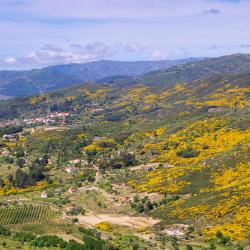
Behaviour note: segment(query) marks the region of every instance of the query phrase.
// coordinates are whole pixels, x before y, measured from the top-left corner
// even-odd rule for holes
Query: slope
[[[122,182],[130,186],[139,194],[160,193],[166,197],[163,201],[147,208],[139,200],[138,204],[133,205],[138,213],[142,213],[162,219],[161,231],[167,230],[169,225],[184,224],[191,225],[204,240],[213,238],[220,233],[234,240],[249,239],[249,187],[250,119],[249,115],[250,101],[250,90],[249,86],[250,72],[248,67],[250,56],[234,55],[200,62],[194,66],[196,76],[182,82],[174,81],[170,84],[140,84],[122,87],[112,84],[99,85],[94,83],[46,94],[1,102],[1,119],[16,118],[15,124],[26,126],[25,119],[35,117],[42,117],[55,112],[67,111],[70,115],[63,121],[68,130],[57,133],[46,131],[31,135],[21,145],[27,149],[30,155],[46,152],[54,165],[58,166],[74,158],[80,157],[106,172],[116,169],[126,169]],[[131,172],[129,166],[138,165],[146,166]],[[184,70],[183,78],[186,79],[189,70]],[[112,179],[112,184],[120,180],[118,176]],[[147,167],[148,163],[154,163],[153,167]],[[188,65],[181,67],[186,69]]]
[[[205,80],[209,81],[218,80],[228,74],[232,75],[234,74],[249,73],[250,67],[250,55],[246,54],[235,54],[216,58],[206,59],[201,61],[188,63],[183,65],[178,65],[170,68],[147,73],[138,77],[132,77],[125,79],[118,80],[113,84],[125,86],[129,84],[134,84],[143,83],[147,85],[165,85],[170,86],[176,83],[186,83],[191,82],[197,80]]]

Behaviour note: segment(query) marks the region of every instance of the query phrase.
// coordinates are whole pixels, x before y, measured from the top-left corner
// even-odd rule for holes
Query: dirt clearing
[[[149,227],[151,227],[160,222],[160,220],[156,220],[152,218],[141,217],[133,216],[120,215],[102,214],[92,215],[94,214],[90,214],[88,215],[80,216],[76,217],[79,219],[79,223],[91,226],[93,226],[98,223],[103,221],[111,223],[111,224],[123,226],[137,229]]]

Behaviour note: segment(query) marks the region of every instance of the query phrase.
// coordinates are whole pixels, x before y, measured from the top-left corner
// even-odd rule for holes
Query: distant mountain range
[[[99,61],[82,64],[73,64],[53,66],[40,69],[35,69],[27,71],[0,71],[0,99],[5,99],[9,97],[20,96],[27,96],[47,92],[51,92],[60,89],[84,84],[88,82],[94,82],[100,84],[111,84],[117,87],[125,87],[140,83],[148,85],[158,85],[171,86],[177,83],[189,83],[197,80],[208,81],[219,81],[227,75],[250,74],[250,54],[236,54],[232,55],[206,59],[196,59],[192,58],[180,60],[147,61],[129,62],[107,61]]]
[[[148,85],[155,85],[159,84],[161,85],[170,86],[176,83],[188,83],[196,80],[211,81],[219,81],[227,75],[233,76],[231,75],[246,74],[250,74],[250,54],[235,54],[231,55],[214,58],[205,59],[203,60],[190,62],[182,65],[177,65],[166,69],[162,69],[150,72],[139,76],[126,78],[121,78],[113,79],[112,83],[117,86],[123,86],[134,85],[140,83]],[[250,85],[250,78],[249,83]]]
[[[64,86],[59,84],[55,86],[56,90],[46,95],[35,95],[34,100],[38,99],[38,104],[34,105],[30,105],[30,97],[22,97],[0,102],[0,118],[19,117],[24,113],[29,114],[33,113],[38,114],[38,112],[46,110],[68,111],[81,112],[81,108],[84,108],[84,104],[90,102],[89,98],[93,98],[90,93],[100,90],[100,93],[107,91],[107,100],[115,100],[117,96],[126,98],[130,89],[135,88],[139,86],[143,86],[150,90],[149,92],[158,94],[161,92],[167,91],[165,94],[170,90],[171,94],[176,92],[172,90],[176,88],[184,88],[188,92],[173,94],[171,97],[176,109],[178,107],[175,102],[181,98],[184,100],[190,98],[193,100],[198,100],[202,103],[204,97],[207,101],[210,97],[209,95],[222,91],[227,88],[247,88],[250,84],[250,55],[244,54],[236,54],[234,55],[221,57],[190,62],[183,65],[174,66],[168,69],[153,71],[139,76],[129,77],[122,75],[116,75],[104,78],[93,83],[78,84],[71,79],[70,85],[65,84]],[[218,101],[207,106],[218,106],[223,105],[223,100]],[[244,91],[244,98],[249,98],[249,91]],[[47,73],[47,83],[53,82]],[[51,87],[44,90],[53,90],[52,85],[47,84]],[[94,98],[101,99],[101,93]],[[57,66],[60,68],[64,67],[69,70],[68,66]],[[114,113],[116,108],[110,110],[110,113]],[[113,62],[103,62],[110,65]],[[44,72],[49,68],[39,70]],[[95,63],[103,65],[100,61]],[[17,94],[17,89],[12,88]],[[60,75],[57,70],[58,78]],[[243,102],[240,98],[238,101]],[[64,72],[67,70],[61,70]]]
[[[195,62],[202,59],[187,58],[189,59],[175,60],[147,61],[130,62],[108,61],[107,60],[92,62],[81,64],[72,64],[53,66],[40,69],[36,69],[25,71],[0,71],[0,95],[5,96],[26,96],[44,92],[48,92],[63,88],[81,84],[88,81],[92,81],[100,83],[104,83],[118,78],[121,79],[133,76],[141,75],[152,71],[170,68],[174,66],[191,62]]]

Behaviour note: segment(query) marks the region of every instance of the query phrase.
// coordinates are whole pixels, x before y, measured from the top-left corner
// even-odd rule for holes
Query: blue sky
[[[149,60],[176,59],[188,57],[213,57],[227,54],[240,53],[250,53],[250,34],[249,30],[250,22],[250,0],[244,0],[105,0],[0,0],[0,69],[23,69],[36,68],[50,65],[70,63],[79,63],[104,59],[119,60]]]

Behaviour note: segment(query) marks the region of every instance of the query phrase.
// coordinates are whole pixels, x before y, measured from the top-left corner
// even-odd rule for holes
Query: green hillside
[[[83,234],[79,231],[78,226],[90,226],[100,233],[105,242],[107,249],[133,249],[132,245],[141,249],[185,249],[189,245],[196,249],[243,249],[249,249],[250,229],[249,213],[250,185],[249,173],[250,139],[250,118],[249,114],[250,102],[250,59],[248,55],[233,55],[175,67],[167,70],[152,72],[137,79],[131,84],[124,79],[101,85],[93,83],[34,96],[3,101],[0,104],[2,126],[0,130],[1,135],[14,134],[14,138],[1,140],[0,155],[1,173],[0,190],[1,202],[6,202],[6,196],[20,204],[23,198],[33,206],[42,203],[49,205],[63,218],[53,217],[53,222],[66,240],[66,235],[82,240]],[[47,225],[45,232],[38,231],[36,219],[31,225],[19,225],[18,230],[30,230],[37,235],[53,233],[53,228]],[[48,196],[44,199],[40,198],[39,190],[47,191]],[[74,207],[75,214],[68,213],[69,206]],[[13,203],[7,205],[7,209],[12,209]],[[102,238],[95,236],[96,242]],[[77,190],[71,192],[71,186]]]

